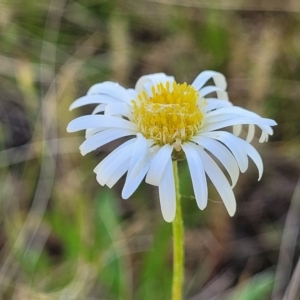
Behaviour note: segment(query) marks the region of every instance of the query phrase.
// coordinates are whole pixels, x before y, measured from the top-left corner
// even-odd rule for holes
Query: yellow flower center
[[[133,100],[133,108],[134,121],[137,125],[141,133],[147,138],[153,139],[160,145],[169,144],[174,145],[175,150],[180,151],[182,142],[189,140],[199,131],[203,118],[203,114],[198,106],[199,94],[193,87],[185,83],[179,84],[175,82],[170,86],[169,81],[165,84],[160,83],[152,87],[152,95],[150,98],[145,91],[141,92],[136,100]]]

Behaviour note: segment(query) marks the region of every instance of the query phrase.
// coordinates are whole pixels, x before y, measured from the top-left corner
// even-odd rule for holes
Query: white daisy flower
[[[200,73],[191,85],[177,83],[173,77],[160,73],[143,76],[138,80],[134,89],[126,89],[113,82],[105,82],[97,84],[91,87],[86,96],[79,98],[71,105],[70,110],[88,104],[98,104],[91,115],[79,117],[69,123],[67,130],[71,132],[86,130],[86,139],[80,146],[81,154],[84,155],[116,139],[127,136],[129,140],[123,143],[98,164],[94,170],[99,185],[111,187],[127,172],[126,181],[121,195],[125,199],[130,198],[145,176],[147,183],[158,186],[161,208],[164,219],[168,222],[172,222],[175,216],[176,208],[176,199],[172,160],[177,160],[186,158],[190,172],[195,196],[198,206],[202,210],[207,206],[208,192],[206,175],[210,179],[221,197],[230,216],[234,215],[236,208],[236,202],[232,189],[238,180],[239,172],[245,172],[248,167],[248,155],[257,166],[260,180],[263,172],[263,164],[260,156],[253,146],[249,144],[255,135],[255,125],[261,129],[260,142],[267,141],[269,135],[273,134],[272,126],[276,125],[275,121],[261,117],[254,113],[233,105],[228,100],[226,89],[227,85],[225,77],[221,74],[213,71],[205,71]],[[248,125],[248,132],[246,141],[237,136],[241,131],[242,125]],[[230,176],[229,182],[215,160],[216,158]],[[221,129],[233,125],[233,134]],[[212,78],[215,85],[203,86]],[[216,98],[207,96],[216,93]]]

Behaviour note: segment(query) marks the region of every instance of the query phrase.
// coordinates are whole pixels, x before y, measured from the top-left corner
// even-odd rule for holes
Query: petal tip
[[[171,223],[175,220],[173,219],[175,218],[169,219],[164,218],[164,219],[167,223]]]
[[[207,207],[207,203],[204,203],[197,201],[198,208],[201,210],[203,210]]]
[[[124,185],[124,187],[121,194],[122,199],[126,200],[132,195],[130,194],[129,194],[127,190],[124,189],[126,188]]]
[[[168,223],[172,223],[173,222],[175,218],[175,214],[164,214],[163,212],[163,217],[166,222]]]
[[[88,152],[81,146],[80,145],[79,149],[82,156],[85,156]]]
[[[234,206],[229,208],[227,207],[226,206],[229,216],[232,217],[235,215],[236,211],[236,205],[234,205]]]
[[[66,130],[68,133],[71,133],[75,131],[72,129],[72,125],[71,122],[70,122],[67,127]]]

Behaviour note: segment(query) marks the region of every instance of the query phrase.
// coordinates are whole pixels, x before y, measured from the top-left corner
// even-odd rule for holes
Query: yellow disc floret
[[[141,92],[136,100],[133,100],[133,109],[134,121],[138,126],[142,134],[147,138],[153,139],[160,145],[169,144],[173,145],[176,150],[180,151],[182,142],[187,141],[199,131],[203,118],[203,114],[198,106],[199,94],[193,87],[185,83],[181,84],[174,82],[171,84],[168,82],[164,84],[160,83],[152,87],[152,96],[149,97],[145,91]]]

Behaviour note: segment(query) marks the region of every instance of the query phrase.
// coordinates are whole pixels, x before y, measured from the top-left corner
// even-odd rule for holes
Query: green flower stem
[[[173,161],[173,168],[175,184],[176,194],[176,215],[174,220],[172,224],[173,234],[173,272],[172,295],[172,300],[182,300],[182,291],[184,276],[184,233],[182,217],[181,210],[181,203],[179,185],[179,181],[177,161]]]

